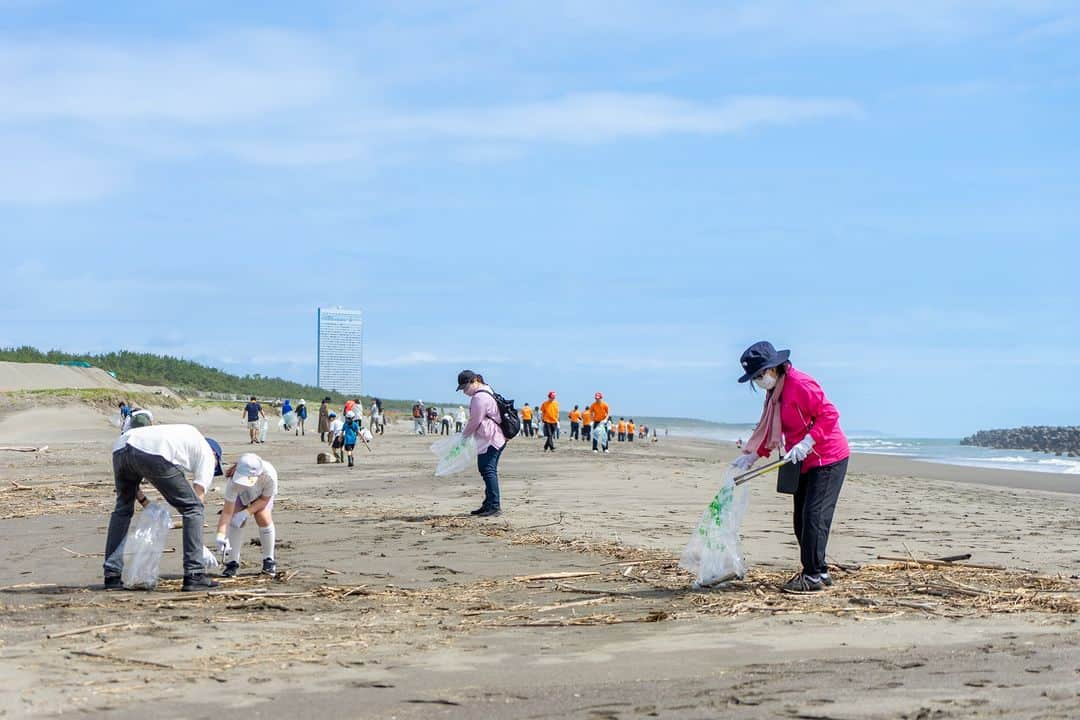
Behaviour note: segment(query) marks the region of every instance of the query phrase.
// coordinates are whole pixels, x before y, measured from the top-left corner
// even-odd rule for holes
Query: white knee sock
[[[239,563],[241,549],[244,539],[245,532],[244,528],[230,524],[228,531],[228,538],[230,545],[230,549],[226,554],[226,561]]]
[[[263,559],[273,559],[276,538],[274,524],[267,525],[269,526],[259,528],[260,540],[262,549]]]

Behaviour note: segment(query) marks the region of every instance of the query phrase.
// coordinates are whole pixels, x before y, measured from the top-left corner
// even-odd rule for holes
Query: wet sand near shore
[[[1064,717],[1080,715],[1080,628],[1068,599],[1080,591],[1080,494],[1058,491],[1062,476],[955,468],[875,456],[854,457],[835,520],[829,560],[844,566],[827,597],[785,596],[774,586],[797,568],[797,549],[790,528],[790,498],[775,494],[771,478],[755,479],[742,539],[751,573],[739,587],[694,593],[674,562],[735,450],[707,442],[665,439],[658,443],[615,444],[607,457],[563,440],[555,454],[543,455],[540,440],[514,440],[501,463],[504,515],[480,521],[466,514],[480,503],[481,484],[474,472],[435,479],[429,439],[411,436],[402,422],[357,456],[358,468],[315,465],[318,439],[275,432],[257,451],[277,466],[281,477],[277,507],[280,579],[258,576],[259,547],[246,546],[242,574],[215,595],[180,594],[178,550],[162,557],[163,582],[155,593],[100,591],[104,531],[112,501],[108,445],[116,432],[91,413],[43,453],[0,455],[0,523],[0,712],[14,718],[77,711],[86,716],[145,717],[150,703],[165,717],[220,717],[220,706],[267,718],[319,712],[323,717],[824,717]],[[938,579],[931,569],[899,564],[869,573],[878,555],[932,557],[971,552],[973,562],[1008,567],[1020,578],[1057,577],[1054,590],[1020,589],[1011,612],[993,597],[988,574]],[[251,449],[237,414],[162,410],[158,420],[190,421],[222,442],[228,457]],[[28,443],[49,433],[52,417],[0,417],[0,436]],[[881,584],[960,582],[969,595],[905,597]],[[177,529],[167,547],[180,546]]]

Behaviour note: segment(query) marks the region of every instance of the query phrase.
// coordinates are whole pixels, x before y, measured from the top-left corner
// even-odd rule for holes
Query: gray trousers
[[[116,496],[116,503],[110,519],[106,542],[104,571],[105,577],[122,575],[123,555],[112,556],[126,538],[132,517],[139,484],[144,479],[156,488],[170,505],[181,514],[183,521],[183,564],[185,577],[204,573],[202,557],[204,507],[181,470],[160,456],[147,453],[130,446],[112,453]]]

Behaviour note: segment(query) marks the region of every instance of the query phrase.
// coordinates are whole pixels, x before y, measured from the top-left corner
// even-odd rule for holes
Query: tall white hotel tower
[[[362,391],[362,368],[363,354],[362,311],[339,308],[321,308],[317,308],[317,383],[319,387],[345,394],[359,396]]]

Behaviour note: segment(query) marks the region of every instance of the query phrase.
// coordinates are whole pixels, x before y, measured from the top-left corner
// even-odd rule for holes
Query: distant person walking
[[[580,431],[582,418],[582,414],[579,409],[579,405],[575,405],[568,415],[571,425],[570,440],[580,440]]]
[[[534,435],[532,423],[533,417],[533,408],[526,402],[520,411],[521,422],[522,426],[522,431],[525,436],[530,437]]]
[[[412,415],[414,423],[414,433],[418,435],[425,435],[425,423],[426,415],[424,406],[422,400],[418,400],[412,408]]]
[[[320,405],[318,419],[318,431],[320,434],[320,442],[327,442],[326,436],[329,431],[330,420],[329,415],[330,412],[329,407],[330,398],[325,396]]]
[[[468,418],[464,407],[458,405],[455,415],[455,432],[462,432]]]
[[[750,380],[766,393],[761,419],[740,456],[731,465],[741,471],[749,470],[759,457],[767,457],[776,449],[789,461],[800,464],[798,484],[794,495],[793,522],[795,534],[799,544],[802,570],[783,586],[786,591],[801,592],[819,591],[832,584],[826,560],[826,550],[835,509],[845,477],[850,453],[847,440],[839,424],[839,414],[816,381],[810,376],[794,368],[789,361],[790,350],[777,351],[771,343],[763,341],[750,346],[742,355],[740,361],[744,373],[737,382],[744,383]]]
[[[457,389],[470,397],[469,419],[462,433],[465,438],[473,437],[476,441],[478,470],[485,484],[485,494],[482,506],[470,513],[479,517],[499,516],[501,509],[501,501],[498,477],[498,465],[506,440],[501,428],[501,416],[491,389],[485,382],[483,376],[465,369],[458,376]]]
[[[634,422],[632,418],[629,418],[627,425],[627,442],[634,442],[634,436],[636,431]]]
[[[195,427],[185,424],[172,424],[136,428],[121,435],[114,444],[112,458],[116,498],[107,533],[104,568],[104,583],[107,590],[122,588],[123,553],[118,551],[127,536],[140,483],[145,480],[155,487],[170,505],[181,514],[183,525],[183,591],[197,591],[217,587],[218,583],[206,577],[203,561],[203,539],[204,499],[214,477],[222,475],[220,445],[212,439],[204,437]],[[192,483],[185,479],[184,471],[192,474]]]
[[[345,419],[342,429],[342,443],[347,456],[348,467],[354,467],[354,450],[361,431],[361,423],[357,414],[357,410],[352,409],[345,413]],[[353,407],[359,409],[358,404]]]
[[[559,407],[556,397],[556,391],[549,391],[547,400],[542,403],[541,408],[541,417],[545,439],[545,443],[543,447],[544,451],[555,452],[555,446],[554,442],[557,435],[559,419]]]
[[[594,402],[589,409],[592,421],[591,435],[593,452],[597,453],[600,447],[604,453],[609,453],[609,434],[607,428],[607,424],[609,412],[609,406],[604,402],[602,392],[597,392],[594,397]]]
[[[370,408],[370,429],[372,433],[384,434],[384,421],[381,400],[374,398]]]
[[[297,422],[295,434],[299,436],[306,435],[305,424],[308,413],[306,406],[306,401],[303,399],[299,399],[296,411]]]
[[[242,417],[246,418],[247,425],[249,432],[249,444],[255,444],[261,442],[259,438],[260,430],[260,418],[265,419],[266,416],[255,396],[251,396],[243,411]]]
[[[343,449],[344,443],[343,433],[344,427],[344,423],[338,419],[336,413],[332,411],[329,414],[328,438],[336,463],[340,463],[344,461],[344,453]]]

